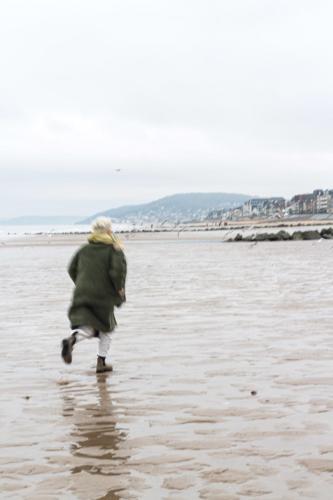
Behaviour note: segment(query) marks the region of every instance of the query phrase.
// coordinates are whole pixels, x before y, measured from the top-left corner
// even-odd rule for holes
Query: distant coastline
[[[176,225],[150,225],[138,227],[124,228],[120,226],[114,230],[125,242],[130,241],[197,240],[228,242],[240,242],[279,241],[310,239],[333,239],[333,219],[323,221],[311,220],[274,221],[262,219],[263,220],[235,222],[222,226],[206,222],[194,223],[187,223]],[[59,227],[57,231],[52,230],[48,231],[41,227],[36,227],[34,231],[29,232],[26,227],[19,233],[5,233],[0,224],[0,246],[17,246],[26,245],[30,246],[41,245],[74,245],[84,244],[91,229],[88,225],[83,229],[79,226]]]

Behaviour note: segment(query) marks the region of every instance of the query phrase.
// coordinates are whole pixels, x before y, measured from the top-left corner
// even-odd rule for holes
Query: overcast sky
[[[116,206],[148,201],[177,192],[211,191],[234,192],[256,195],[290,195],[321,187],[333,188],[333,73],[332,58],[333,36],[333,2],[329,0],[26,0],[2,0],[0,8],[0,218],[21,215],[90,214]]]

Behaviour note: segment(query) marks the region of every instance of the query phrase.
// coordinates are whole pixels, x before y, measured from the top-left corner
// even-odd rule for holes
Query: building
[[[267,217],[268,218],[282,218],[289,215],[303,215],[326,214],[333,214],[333,189],[327,190],[317,189],[311,193],[299,194],[295,195],[288,203],[283,197],[255,198],[248,200],[243,206],[227,209],[216,209],[211,211],[208,216],[209,219],[216,220],[220,222],[226,221],[239,220],[243,218]]]
[[[315,198],[314,194],[297,194],[290,200],[290,204],[288,206],[288,212],[292,215],[311,214],[315,214]]]
[[[328,213],[328,211],[330,196],[327,194],[322,194],[316,197],[316,213]]]
[[[318,189],[309,194],[299,194],[294,196],[290,201],[288,205],[288,213],[293,215],[312,214],[318,214],[333,213],[333,190],[326,190]]]
[[[251,199],[243,205],[243,216],[251,217],[262,216],[270,217],[281,213],[284,209],[286,205],[285,199],[281,197],[272,197],[270,198],[257,198]]]
[[[327,210],[329,214],[333,214],[333,190],[328,190],[327,192],[329,197],[328,202],[328,208]]]

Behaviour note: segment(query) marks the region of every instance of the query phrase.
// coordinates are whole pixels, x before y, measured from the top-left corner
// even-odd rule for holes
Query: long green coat
[[[126,260],[123,251],[119,249],[115,249],[113,245],[97,242],[90,242],[76,253],[70,263],[68,270],[69,274],[75,285],[72,302],[68,314],[72,326],[89,326],[99,331],[106,332],[112,331],[116,325],[116,321],[114,315],[114,306],[120,306],[125,299],[117,293],[120,289],[125,289],[125,284],[127,268]]]

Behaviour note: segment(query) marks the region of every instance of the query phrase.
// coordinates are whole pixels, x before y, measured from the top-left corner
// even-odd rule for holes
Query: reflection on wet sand
[[[82,495],[93,487],[99,499],[117,500],[121,497],[117,494],[124,488],[120,487],[124,482],[124,471],[119,472],[119,468],[126,462],[127,454],[119,454],[120,443],[126,439],[126,432],[119,429],[110,393],[107,374],[98,374],[96,378],[96,392],[98,400],[96,404],[85,403],[87,388],[79,383],[61,386],[61,392],[63,400],[63,409],[62,413],[68,424],[72,426],[70,434],[70,451],[73,457],[73,464],[70,470],[73,475],[85,476],[85,480],[72,481],[71,492]],[[122,478],[121,482],[113,479],[121,474]],[[101,476],[107,480],[107,484],[100,481]]]

